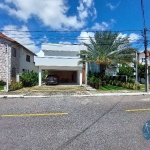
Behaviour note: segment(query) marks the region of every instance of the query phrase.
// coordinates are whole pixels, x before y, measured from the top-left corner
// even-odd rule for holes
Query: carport
[[[74,83],[72,84],[77,83],[77,71],[73,71],[61,70],[48,70],[48,75],[57,75],[59,80],[60,85],[62,83]]]
[[[42,84],[42,74],[43,70],[47,70],[49,75],[57,75],[59,79],[59,83],[65,84],[72,83],[70,84],[75,84],[82,85],[82,67],[57,67],[59,66],[55,67],[57,66],[53,67],[55,66],[50,67],[44,66],[39,66],[39,86],[43,85]]]

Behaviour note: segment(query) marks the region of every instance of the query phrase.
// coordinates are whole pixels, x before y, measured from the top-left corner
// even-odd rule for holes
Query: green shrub
[[[113,82],[114,87],[115,86],[117,85],[117,81],[115,79]]]
[[[94,83],[97,84],[101,84],[101,82],[100,78],[96,77],[94,80]]]
[[[2,86],[7,85],[5,84],[7,83],[2,80],[0,80],[0,86]]]
[[[21,78],[21,82],[22,80],[23,87],[30,87],[34,86],[38,84],[38,74],[35,72],[31,72],[29,73],[22,73]]]
[[[135,83],[135,79],[131,78],[129,78],[128,77],[127,82],[131,83]]]
[[[10,91],[14,91],[22,88],[23,86],[22,82],[15,82],[17,83],[13,83],[9,85],[9,89]]]
[[[106,86],[107,85],[106,81],[102,81],[102,86]]]
[[[92,84],[94,84],[95,80],[95,76],[93,75],[89,78],[89,82]]]
[[[138,90],[142,89],[141,88],[140,84],[136,84],[137,91]]]

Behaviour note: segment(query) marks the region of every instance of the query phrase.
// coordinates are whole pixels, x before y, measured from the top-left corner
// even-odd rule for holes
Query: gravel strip
[[[76,95],[90,95],[90,93],[85,91],[66,91],[60,92],[56,91],[58,92],[31,92],[24,95],[25,96],[48,96],[59,95],[63,95],[61,96],[65,95],[63,96]]]

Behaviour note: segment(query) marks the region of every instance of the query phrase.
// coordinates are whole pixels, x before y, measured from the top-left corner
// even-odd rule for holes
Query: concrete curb
[[[65,96],[70,97],[86,97],[101,96],[129,96],[133,95],[131,96],[144,95],[150,95],[150,92],[146,93],[147,92],[141,92],[139,93],[103,93],[97,94],[83,95],[57,95],[43,96],[33,96],[35,95],[31,96],[25,96],[25,94],[23,95],[0,95],[0,98],[42,98],[57,97],[67,97]]]

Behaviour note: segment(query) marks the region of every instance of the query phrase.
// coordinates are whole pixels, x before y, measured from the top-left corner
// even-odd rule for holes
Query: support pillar
[[[85,85],[87,85],[87,81],[88,82],[87,80],[88,70],[88,63],[86,61],[85,66]]]
[[[79,84],[82,85],[82,70],[79,70]]]
[[[42,82],[41,69],[39,65],[39,86],[41,86]]]

